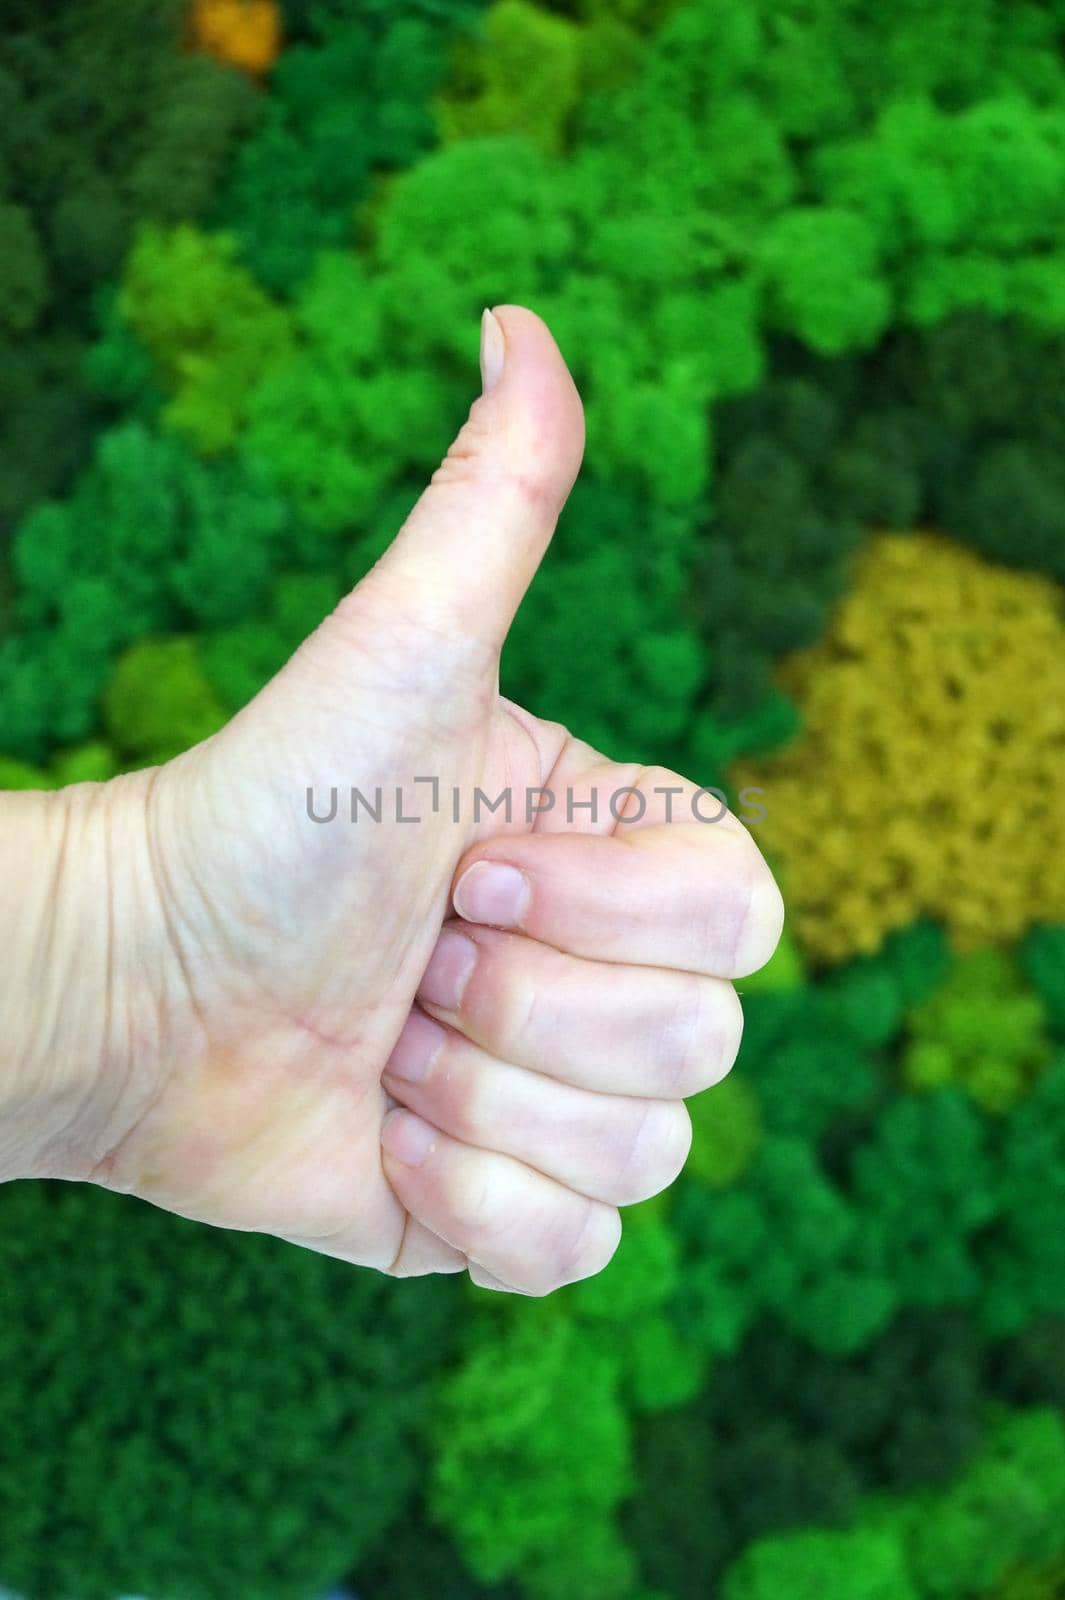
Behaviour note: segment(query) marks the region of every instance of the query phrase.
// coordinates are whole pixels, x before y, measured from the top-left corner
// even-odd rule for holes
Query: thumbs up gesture
[[[782,900],[748,832],[703,790],[662,768],[621,766],[498,693],[498,653],[580,467],[584,436],[581,401],[549,330],[530,310],[502,305],[482,319],[483,394],[388,552],[261,693],[219,733],[167,765],[67,799],[92,862],[93,924],[110,951],[98,1024],[100,1066],[76,1136],[44,1142],[32,1168],[97,1182],[213,1225],[260,1231],[397,1275],[467,1270],[477,1284],[539,1294],[603,1268],[620,1239],[619,1207],[649,1197],[677,1177],[690,1142],[684,1099],[722,1077],[736,1055],[742,1020],[732,981],[766,962],[782,930]]]

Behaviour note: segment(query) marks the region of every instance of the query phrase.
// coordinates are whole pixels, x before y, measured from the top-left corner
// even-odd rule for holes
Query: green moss
[[[426,1386],[452,1349],[453,1286],[430,1280],[399,1284],[273,1239],[207,1229],[91,1186],[6,1185],[1,1195],[5,1319],[0,1330],[0,1575],[5,1583],[44,1600],[71,1595],[106,1600],[117,1592],[209,1598],[220,1590],[243,1600],[299,1600],[338,1581],[400,1515],[415,1482],[428,1399]]]

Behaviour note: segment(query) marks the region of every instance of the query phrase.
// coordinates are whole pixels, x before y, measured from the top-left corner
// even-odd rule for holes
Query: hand
[[[670,1184],[684,1162],[691,1134],[683,1100],[726,1073],[738,1047],[741,1014],[731,981],[769,958],[782,928],[781,898],[750,836],[732,816],[710,825],[714,801],[692,811],[693,785],[661,769],[621,767],[498,695],[499,650],[578,471],[584,443],[581,402],[548,330],[530,311],[508,305],[484,320],[483,395],[388,553],[249,706],[218,734],[164,767],[63,796],[82,853],[67,852],[66,882],[87,874],[93,903],[66,920],[93,949],[108,947],[92,1094],[36,1149],[31,1170],[88,1179],[215,1225],[263,1231],[397,1275],[468,1269],[477,1283],[539,1294],[602,1268],[619,1242],[618,1208]],[[472,811],[477,789],[492,800],[509,789],[513,814]],[[381,790],[381,821],[348,807],[353,786],[372,804]],[[86,1002],[75,1007],[84,1039]]]

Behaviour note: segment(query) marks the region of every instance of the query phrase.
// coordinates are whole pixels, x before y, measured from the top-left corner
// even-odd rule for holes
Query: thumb
[[[481,336],[482,394],[471,407],[468,419],[371,578],[401,605],[404,616],[436,633],[480,640],[498,649],[546,549],[580,466],[584,445],[584,421],[581,400],[556,343],[543,321],[527,308],[507,304],[483,313]]]

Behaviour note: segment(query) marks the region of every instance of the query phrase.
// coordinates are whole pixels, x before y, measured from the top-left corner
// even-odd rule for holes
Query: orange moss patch
[[[194,0],[191,19],[192,35],[195,46],[255,76],[265,74],[276,60],[281,48],[281,12],[276,0]]]

